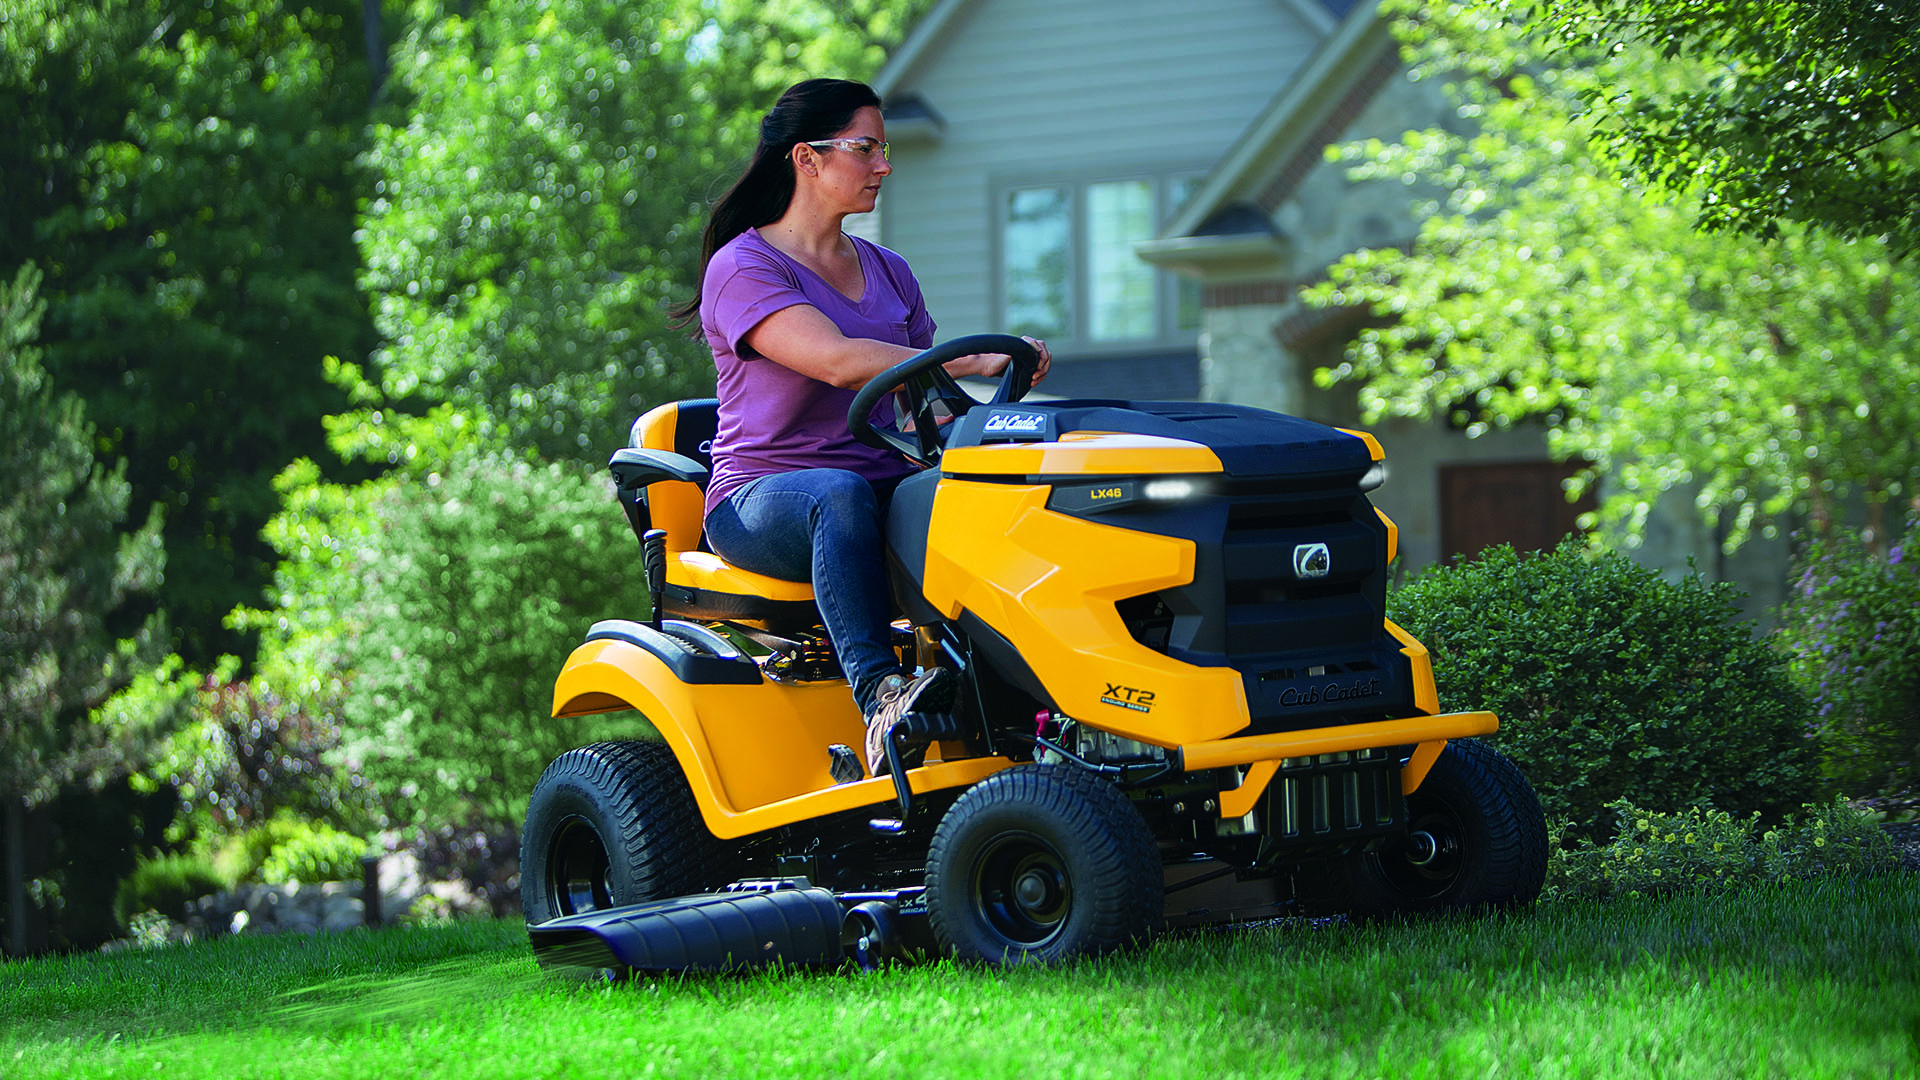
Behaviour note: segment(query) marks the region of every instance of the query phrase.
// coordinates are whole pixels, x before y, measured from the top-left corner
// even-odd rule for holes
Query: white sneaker
[[[885,755],[885,744],[888,733],[901,718],[913,712],[944,712],[952,708],[956,695],[956,684],[952,673],[945,667],[933,667],[912,678],[899,674],[886,676],[881,682],[872,712],[866,717],[865,751],[869,771],[874,777],[886,775],[890,770]],[[924,756],[925,746],[921,743],[904,765],[911,768]]]

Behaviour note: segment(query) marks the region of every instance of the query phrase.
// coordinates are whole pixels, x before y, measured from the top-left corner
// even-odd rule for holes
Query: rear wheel
[[[709,891],[736,880],[734,848],[713,837],[702,821],[685,777],[667,744],[651,742],[605,742],[568,751],[548,766],[533,791],[522,835],[521,880],[523,908],[529,925],[562,916]]]
[[[1513,906],[1535,900],[1543,886],[1547,856],[1546,827],[1537,797],[1523,775],[1503,754],[1475,740],[1451,740],[1418,790],[1407,798],[1408,838],[1339,863],[1340,888],[1350,912],[1365,919],[1466,908]]]
[[[941,820],[932,842],[925,879],[930,924],[941,947],[966,960],[998,963],[1049,962],[1103,954],[1136,942],[1144,943],[1158,927],[1164,906],[1162,864],[1151,833],[1135,808],[1111,783],[1070,766],[1022,765],[994,774],[965,792]]]

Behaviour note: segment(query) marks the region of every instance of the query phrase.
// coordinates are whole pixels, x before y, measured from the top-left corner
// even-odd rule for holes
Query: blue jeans
[[[891,606],[882,532],[884,504],[891,494],[891,483],[883,493],[854,471],[818,467],[760,477],[735,490],[705,518],[707,543],[717,555],[739,568],[788,581],[812,583],[818,609],[863,716],[871,713],[879,680],[902,670],[891,644]]]

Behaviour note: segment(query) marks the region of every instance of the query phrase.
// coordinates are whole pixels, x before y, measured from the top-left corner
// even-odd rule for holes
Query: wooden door
[[[1563,483],[1581,468],[1579,462],[1530,462],[1441,466],[1439,475],[1440,495],[1441,552],[1443,561],[1470,557],[1488,547],[1507,542],[1520,552],[1552,549],[1568,534],[1578,532],[1577,517],[1594,509],[1596,503],[1591,489],[1576,502],[1568,503]]]

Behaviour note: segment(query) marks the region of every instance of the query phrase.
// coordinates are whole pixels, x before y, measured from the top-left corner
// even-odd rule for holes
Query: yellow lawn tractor
[[[1522,904],[1539,894],[1546,860],[1545,826],[1535,793],[1509,760],[1476,739],[1498,728],[1490,712],[1441,713],[1426,649],[1383,614],[1397,528],[1368,501],[1386,471],[1373,437],[1235,404],[1022,399],[1037,359],[1020,338],[983,334],[947,342],[899,364],[863,388],[849,411],[850,433],[927,466],[898,485],[884,523],[898,649],[906,667],[949,666],[962,688],[950,713],[909,715],[887,741],[892,774],[837,784],[864,728],[807,586],[733,568],[702,546],[702,494],[716,422],[714,401],[682,401],[649,411],[610,466],[655,596],[650,619],[598,622],[568,658],[555,686],[554,716],[638,710],[660,738],[590,744],[555,759],[534,789],[522,837],[522,897],[536,953],[549,965],[621,970],[719,969],[764,963],[871,963],[924,951],[995,963],[1062,961],[1145,941],[1161,928],[1342,911],[1361,917]],[[940,365],[979,351],[1014,355],[990,402],[976,401]],[[899,426],[872,424],[873,406],[893,395]]]

